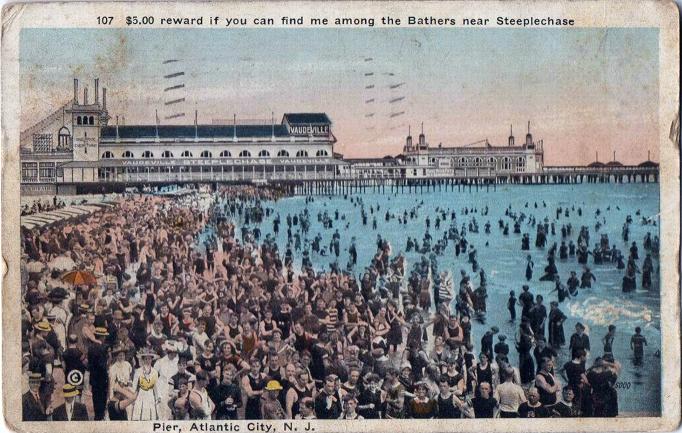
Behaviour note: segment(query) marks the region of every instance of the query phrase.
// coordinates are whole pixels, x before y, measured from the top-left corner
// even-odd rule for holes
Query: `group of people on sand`
[[[66,207],[66,202],[54,196],[51,201],[45,200],[33,200],[32,203],[27,203],[21,206],[21,216],[31,215],[42,212],[46,212],[60,209]]]
[[[344,216],[337,211],[316,215],[305,212],[280,218],[269,205],[286,195],[279,189],[249,186],[227,186],[210,193],[196,192],[179,197],[163,197],[151,194],[125,194],[113,206],[75,220],[60,222],[42,228],[22,229],[22,315],[24,375],[29,386],[22,399],[24,420],[321,419],[546,417],[617,416],[619,407],[615,384],[621,367],[612,354],[615,327],[604,340],[604,352],[588,364],[591,343],[580,322],[569,341],[570,362],[556,365],[565,342],[559,301],[546,310],[543,297],[524,287],[517,300],[512,292],[507,308],[515,321],[517,306],[521,306],[519,329],[511,343],[494,325],[476,342],[471,329],[487,312],[487,277],[465,232],[478,230],[478,224],[458,225],[455,212],[439,208],[433,220],[433,229],[450,222],[441,239],[426,238],[409,246],[422,257],[410,265],[403,254],[395,254],[390,243],[379,235],[371,262],[359,264],[355,238],[347,249],[348,265],[319,269],[313,262],[322,255],[339,258]],[[438,257],[453,253],[467,255],[475,279],[462,269],[458,286],[450,271],[439,268]],[[58,263],[66,263],[95,279],[81,284],[64,283]],[[351,197],[361,210],[368,227],[384,209]],[[641,363],[646,339],[637,331],[630,344]],[[319,225],[333,234],[328,245],[309,232]],[[417,215],[418,207],[396,217],[405,222]],[[282,249],[277,241],[280,230],[287,230],[287,245]],[[465,209],[462,214],[486,215],[488,210]],[[29,266],[29,262],[46,263],[44,270]],[[511,358],[510,344],[518,351],[518,361]],[[263,226],[266,220],[272,220],[272,231]],[[358,277],[352,270],[367,265]]]

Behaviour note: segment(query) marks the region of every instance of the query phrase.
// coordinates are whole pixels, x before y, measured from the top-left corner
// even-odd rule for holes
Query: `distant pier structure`
[[[113,117],[108,113],[106,87],[100,91],[99,80],[95,79],[90,99],[87,86],[80,92],[79,80],[75,79],[73,98],[22,132],[20,140],[21,190],[24,195],[51,195],[123,191],[127,188],[169,184],[237,184],[276,185],[296,194],[329,194],[363,192],[413,192],[433,190],[468,190],[496,188],[499,184],[554,184],[659,182],[659,164],[649,160],[637,165],[623,165],[614,158],[606,163],[596,161],[585,166],[545,166],[543,140],[534,140],[529,121],[524,141],[517,145],[512,128],[506,146],[496,146],[484,139],[460,146],[429,145],[422,125],[418,138],[413,139],[410,127],[401,154],[382,158],[352,159],[334,152],[336,138],[332,132],[332,122],[325,113],[285,113],[278,123],[272,113],[270,119],[238,121],[236,114],[229,120],[201,124],[195,111],[193,125],[162,124],[155,113],[155,124],[127,125],[123,114]]]

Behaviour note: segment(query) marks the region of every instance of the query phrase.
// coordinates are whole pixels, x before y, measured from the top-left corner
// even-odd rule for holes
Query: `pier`
[[[265,169],[239,170],[227,170],[208,166],[198,171],[172,171],[152,168],[128,170],[104,170],[100,168],[93,182],[63,182],[46,190],[45,185],[39,183],[22,185],[22,192],[26,194],[74,194],[122,191],[129,187],[151,186],[169,184],[210,184],[216,187],[221,184],[245,184],[268,185],[286,189],[289,193],[299,195],[319,195],[373,193],[417,193],[435,191],[455,191],[470,192],[495,190],[498,185],[518,184],[523,185],[604,183],[657,183],[659,179],[659,166],[639,166],[594,167],[584,166],[546,166],[541,173],[497,173],[491,170],[479,171],[470,171],[465,174],[455,172],[452,176],[426,177],[407,177],[408,170],[391,167],[379,167],[362,173],[342,172],[331,167],[325,170],[271,171]]]

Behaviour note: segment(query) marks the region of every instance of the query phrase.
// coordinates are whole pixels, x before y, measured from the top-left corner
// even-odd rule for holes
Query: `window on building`
[[[300,150],[296,152],[296,157],[308,157],[308,152],[305,150]]]
[[[122,154],[122,158],[125,158],[130,159],[134,158],[134,154],[130,151],[126,151]]]
[[[511,158],[509,157],[506,157],[502,158],[502,170],[511,170]]]
[[[105,151],[101,156],[101,159],[110,159],[114,158],[114,157],[113,153],[109,151]]]
[[[319,157],[325,157],[329,156],[327,150],[323,149],[316,151],[316,156]]]
[[[277,154],[278,157],[289,157],[290,155],[288,151],[281,149],[283,150],[279,150]]]
[[[517,160],[517,168],[516,166],[517,172],[524,172],[525,170],[525,158],[523,157],[518,157]]]
[[[247,157],[251,157],[251,153],[247,150],[243,150],[239,153],[239,157],[243,157],[241,158]]]
[[[173,155],[171,151],[167,150],[165,150],[162,154],[162,158],[173,158]]]
[[[189,158],[193,157],[192,151],[186,150],[181,153],[181,157],[185,157]]]
[[[491,157],[488,160],[488,165],[492,167],[494,167],[496,166],[496,162],[495,158]]]
[[[479,157],[475,157],[473,162],[475,167],[481,167],[483,164],[483,159]]]
[[[465,167],[466,165],[466,159],[463,157],[462,156],[459,160],[459,164],[457,164],[461,167]]]
[[[82,123],[82,118],[81,116],[77,116],[76,121],[77,119],[77,125],[81,125]]]
[[[270,153],[266,150],[261,150],[258,155],[260,157],[270,157]]]
[[[226,150],[222,150],[219,156],[222,158],[230,158],[232,156],[230,151]]]
[[[153,158],[154,156],[152,152],[148,150],[147,150],[142,153],[142,158]]]
[[[57,150],[71,150],[71,135],[69,129],[65,127],[61,127],[58,133],[58,141]]]
[[[34,162],[23,162],[22,165],[22,171],[21,175],[22,177],[22,181],[26,182],[31,181],[36,181],[38,177],[38,163]]]
[[[203,158],[210,158],[212,157],[212,153],[210,151],[206,150],[205,150],[201,152],[200,157]]]
[[[52,134],[33,134],[33,151],[37,153],[44,153],[52,151]]]
[[[39,175],[41,180],[53,180],[55,176],[55,162],[41,162],[39,165]]]
[[[91,116],[89,118],[89,123],[90,125],[94,125],[94,118],[95,117]]]

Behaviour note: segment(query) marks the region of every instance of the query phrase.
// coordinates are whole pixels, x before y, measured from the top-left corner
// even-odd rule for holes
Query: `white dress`
[[[144,367],[136,369],[133,382],[137,394],[137,398],[134,403],[132,413],[131,420],[137,421],[159,420],[158,405],[159,394],[157,386],[159,378],[158,372],[153,368],[148,372],[143,371]]]
[[[123,362],[116,361],[110,366],[109,371],[110,395],[110,399],[113,395],[113,385],[117,384],[123,387],[130,387],[130,379],[132,372],[132,368],[131,364],[127,361],[121,361]]]
[[[170,419],[170,408],[168,407],[169,393],[172,387],[169,384],[170,378],[177,374],[178,370],[177,363],[178,359],[177,355],[172,361],[166,356],[164,356],[155,363],[154,368],[159,374],[159,381],[156,387],[158,391],[157,394],[160,400],[159,407],[159,420],[165,420]]]

